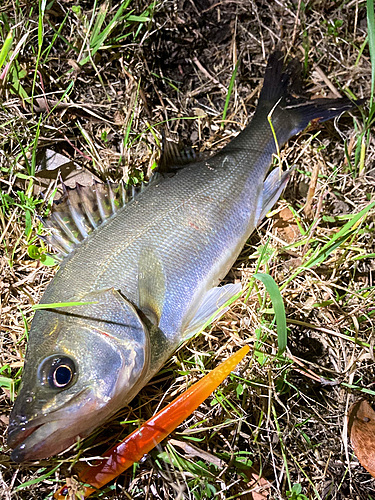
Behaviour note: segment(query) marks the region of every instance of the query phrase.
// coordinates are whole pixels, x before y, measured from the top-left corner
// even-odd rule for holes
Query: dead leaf
[[[82,489],[80,484],[75,478],[71,477],[67,477],[66,480],[66,485],[55,493],[54,497],[57,498],[59,494],[63,496],[69,500],[76,500],[83,497]]]
[[[182,441],[180,441],[173,439],[169,439],[169,443],[182,449],[183,449],[186,454],[187,458],[196,457],[200,458],[221,468],[225,467],[225,463],[224,461],[208,452],[201,450],[193,445]]]
[[[252,489],[250,493],[253,500],[267,500],[271,492],[271,484],[268,480],[263,477],[258,475],[259,474],[253,471],[251,473],[251,480],[246,485]]]
[[[309,183],[309,188],[306,200],[306,203],[304,207],[304,212],[307,217],[311,219],[313,218],[313,214],[312,207],[313,199],[315,195],[317,184],[320,168],[320,162],[318,162],[315,166],[311,176],[310,185]]]
[[[82,71],[82,67],[74,60],[72,59],[68,59],[68,64],[78,73],[80,73]]]
[[[0,421],[6,426],[10,425],[9,424],[9,416],[4,414],[1,414],[0,417]]]
[[[11,394],[9,390],[3,387],[1,388],[4,393],[6,396],[6,397],[10,399],[11,398]]]
[[[288,207],[286,207],[276,214],[274,218],[275,222],[273,226],[276,230],[278,236],[288,244],[294,243],[299,238],[300,232],[297,223],[295,222],[294,215]]]
[[[352,447],[360,463],[374,478],[375,476],[375,412],[366,400],[362,400],[353,404],[350,408],[348,414],[348,425],[349,435]]]
[[[121,110],[117,110],[114,114],[114,124],[118,126],[123,126],[125,123],[125,115]]]
[[[270,497],[272,488],[272,483],[263,476],[264,472],[265,472],[260,463],[258,463],[247,469],[242,470],[246,476],[248,480],[246,484],[251,489],[247,493],[243,498],[247,500],[266,500]]]
[[[101,182],[103,181],[100,178],[92,173],[88,170],[84,168],[79,169],[81,170],[76,170],[70,173],[64,181],[64,184],[69,187],[74,188],[77,183],[83,186],[89,186],[93,185],[94,181]]]
[[[34,106],[34,109],[37,113],[61,111],[69,113],[75,116],[80,116],[92,119],[97,122],[105,122],[113,124],[114,123],[109,116],[106,116],[99,108],[105,108],[105,106],[96,105],[88,103],[78,103],[72,102],[68,103],[46,98],[47,97],[36,98],[36,102]]]
[[[73,161],[69,158],[50,149],[43,149],[38,152],[36,162],[36,176],[41,178],[50,179],[56,179],[59,172],[64,180],[75,168]]]

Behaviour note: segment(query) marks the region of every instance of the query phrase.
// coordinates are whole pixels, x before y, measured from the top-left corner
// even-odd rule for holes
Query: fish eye
[[[51,356],[45,359],[41,364],[38,371],[38,376],[42,385],[47,385],[53,389],[65,389],[72,385],[72,382],[76,379],[77,371],[75,363],[73,359],[65,355],[55,356]]]
[[[71,381],[73,377],[73,373],[71,368],[67,365],[60,365],[53,370],[52,375],[52,380],[49,380],[50,385],[54,387],[64,387],[68,385]]]

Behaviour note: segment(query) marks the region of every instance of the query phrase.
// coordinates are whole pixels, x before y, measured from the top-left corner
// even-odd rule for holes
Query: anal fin
[[[268,176],[264,182],[262,195],[260,200],[259,215],[257,220],[255,226],[259,224],[265,216],[272,208],[280,196],[282,192],[285,188],[293,169],[290,169],[284,172],[280,172],[279,168],[275,168]]]
[[[206,294],[199,308],[183,333],[184,340],[190,338],[204,328],[208,324],[220,318],[229,308],[229,306],[224,307],[227,302],[236,297],[241,292],[242,288],[240,282],[235,284],[228,284],[222,287],[216,287],[209,290]]]

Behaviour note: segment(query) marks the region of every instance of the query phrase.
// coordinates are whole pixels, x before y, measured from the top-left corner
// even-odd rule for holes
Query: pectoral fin
[[[227,302],[236,297],[240,293],[242,288],[240,283],[235,284],[228,284],[222,287],[217,287],[213,288],[207,292],[200,306],[195,315],[189,323],[184,332],[184,340],[188,339],[203,329],[207,324],[216,320],[224,314],[230,307],[224,307]]]
[[[164,271],[160,260],[153,249],[145,249],[141,254],[138,269],[139,306],[141,310],[153,324],[158,326],[159,324],[164,304],[165,294],[165,280]]]

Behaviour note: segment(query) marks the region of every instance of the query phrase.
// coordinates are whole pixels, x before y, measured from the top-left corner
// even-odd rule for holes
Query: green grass
[[[5,61],[9,53],[13,40],[13,33],[11,30],[7,35],[3,44],[0,51],[0,71]],[[1,79],[5,79],[3,75],[1,75]]]
[[[375,76],[375,23],[374,4],[374,0],[366,0],[367,12],[368,38],[369,49],[371,61],[371,86],[370,109],[370,115],[371,113],[373,116],[374,110],[373,108],[374,104]]]
[[[278,349],[278,355],[282,355],[286,349],[287,343],[287,333],[286,320],[285,309],[281,294],[279,289],[277,285],[271,276],[267,274],[261,273],[256,273],[254,277],[261,281],[265,286],[270,296],[272,303],[277,327]]]
[[[115,180],[125,176],[133,185],[147,177],[147,171],[157,163],[161,128],[189,143],[198,135],[201,150],[215,150],[245,126],[255,106],[267,52],[279,38],[287,52],[302,59],[310,88],[317,95],[328,93],[326,85],[314,71],[318,65],[331,83],[351,96],[370,96],[369,104],[351,120],[347,115],[317,131],[303,133],[280,152],[279,159],[296,166],[289,193],[249,241],[229,276],[247,286],[246,299],[232,303],[229,313],[181,347],[153,381],[106,427],[100,428],[64,456],[19,468],[8,461],[6,445],[2,444],[2,476],[14,499],[50,498],[56,483],[61,484],[79,463],[97,455],[152,415],[160,404],[192,382],[197,374],[211,368],[243,341],[253,346],[252,355],[203,406],[164,443],[102,494],[110,500],[124,495],[142,499],[156,491],[165,499],[176,498],[176,485],[188,498],[241,498],[249,494],[252,466],[272,483],[272,498],[293,500],[322,499],[328,489],[333,500],[344,500],[346,491],[352,491],[354,496],[375,497],[372,484],[349,451],[347,460],[342,452],[349,445],[341,440],[345,408],[357,397],[374,396],[373,329],[374,186],[368,173],[375,157],[373,147],[375,60],[375,29],[373,0],[353,5],[339,1],[327,11],[318,3],[291,5],[281,13],[273,4],[241,6],[222,5],[197,13],[189,2],[183,11],[173,12],[166,4],[98,1],[60,5],[43,0],[24,4],[18,1],[0,8],[0,250],[2,256],[0,386],[3,390],[2,415],[7,415],[19,386],[28,328],[42,292],[55,270],[46,245],[36,237],[42,230],[36,215],[44,215],[49,203],[38,196],[38,153],[45,147],[56,149],[92,174]],[[309,183],[315,164],[321,163],[312,221],[303,212],[304,196],[300,188]],[[299,235],[289,243],[275,223],[282,207],[289,207]],[[191,64],[190,57],[196,57],[221,86],[217,86]],[[47,108],[39,112],[37,99],[48,99]],[[232,106],[236,111],[235,122],[227,115]],[[227,54],[236,52],[235,68]],[[296,26],[295,46],[289,45]],[[301,361],[301,368],[288,353]],[[77,106],[63,109],[61,103]],[[368,32],[362,29],[367,18]],[[265,282],[265,290],[255,279]],[[190,455],[187,446],[196,447]]]
[[[228,90],[227,96],[225,102],[223,112],[223,116],[222,120],[221,127],[224,128],[226,116],[227,114],[228,108],[233,90],[235,83],[237,73],[238,69],[239,61],[237,61],[232,74],[229,85]]]

